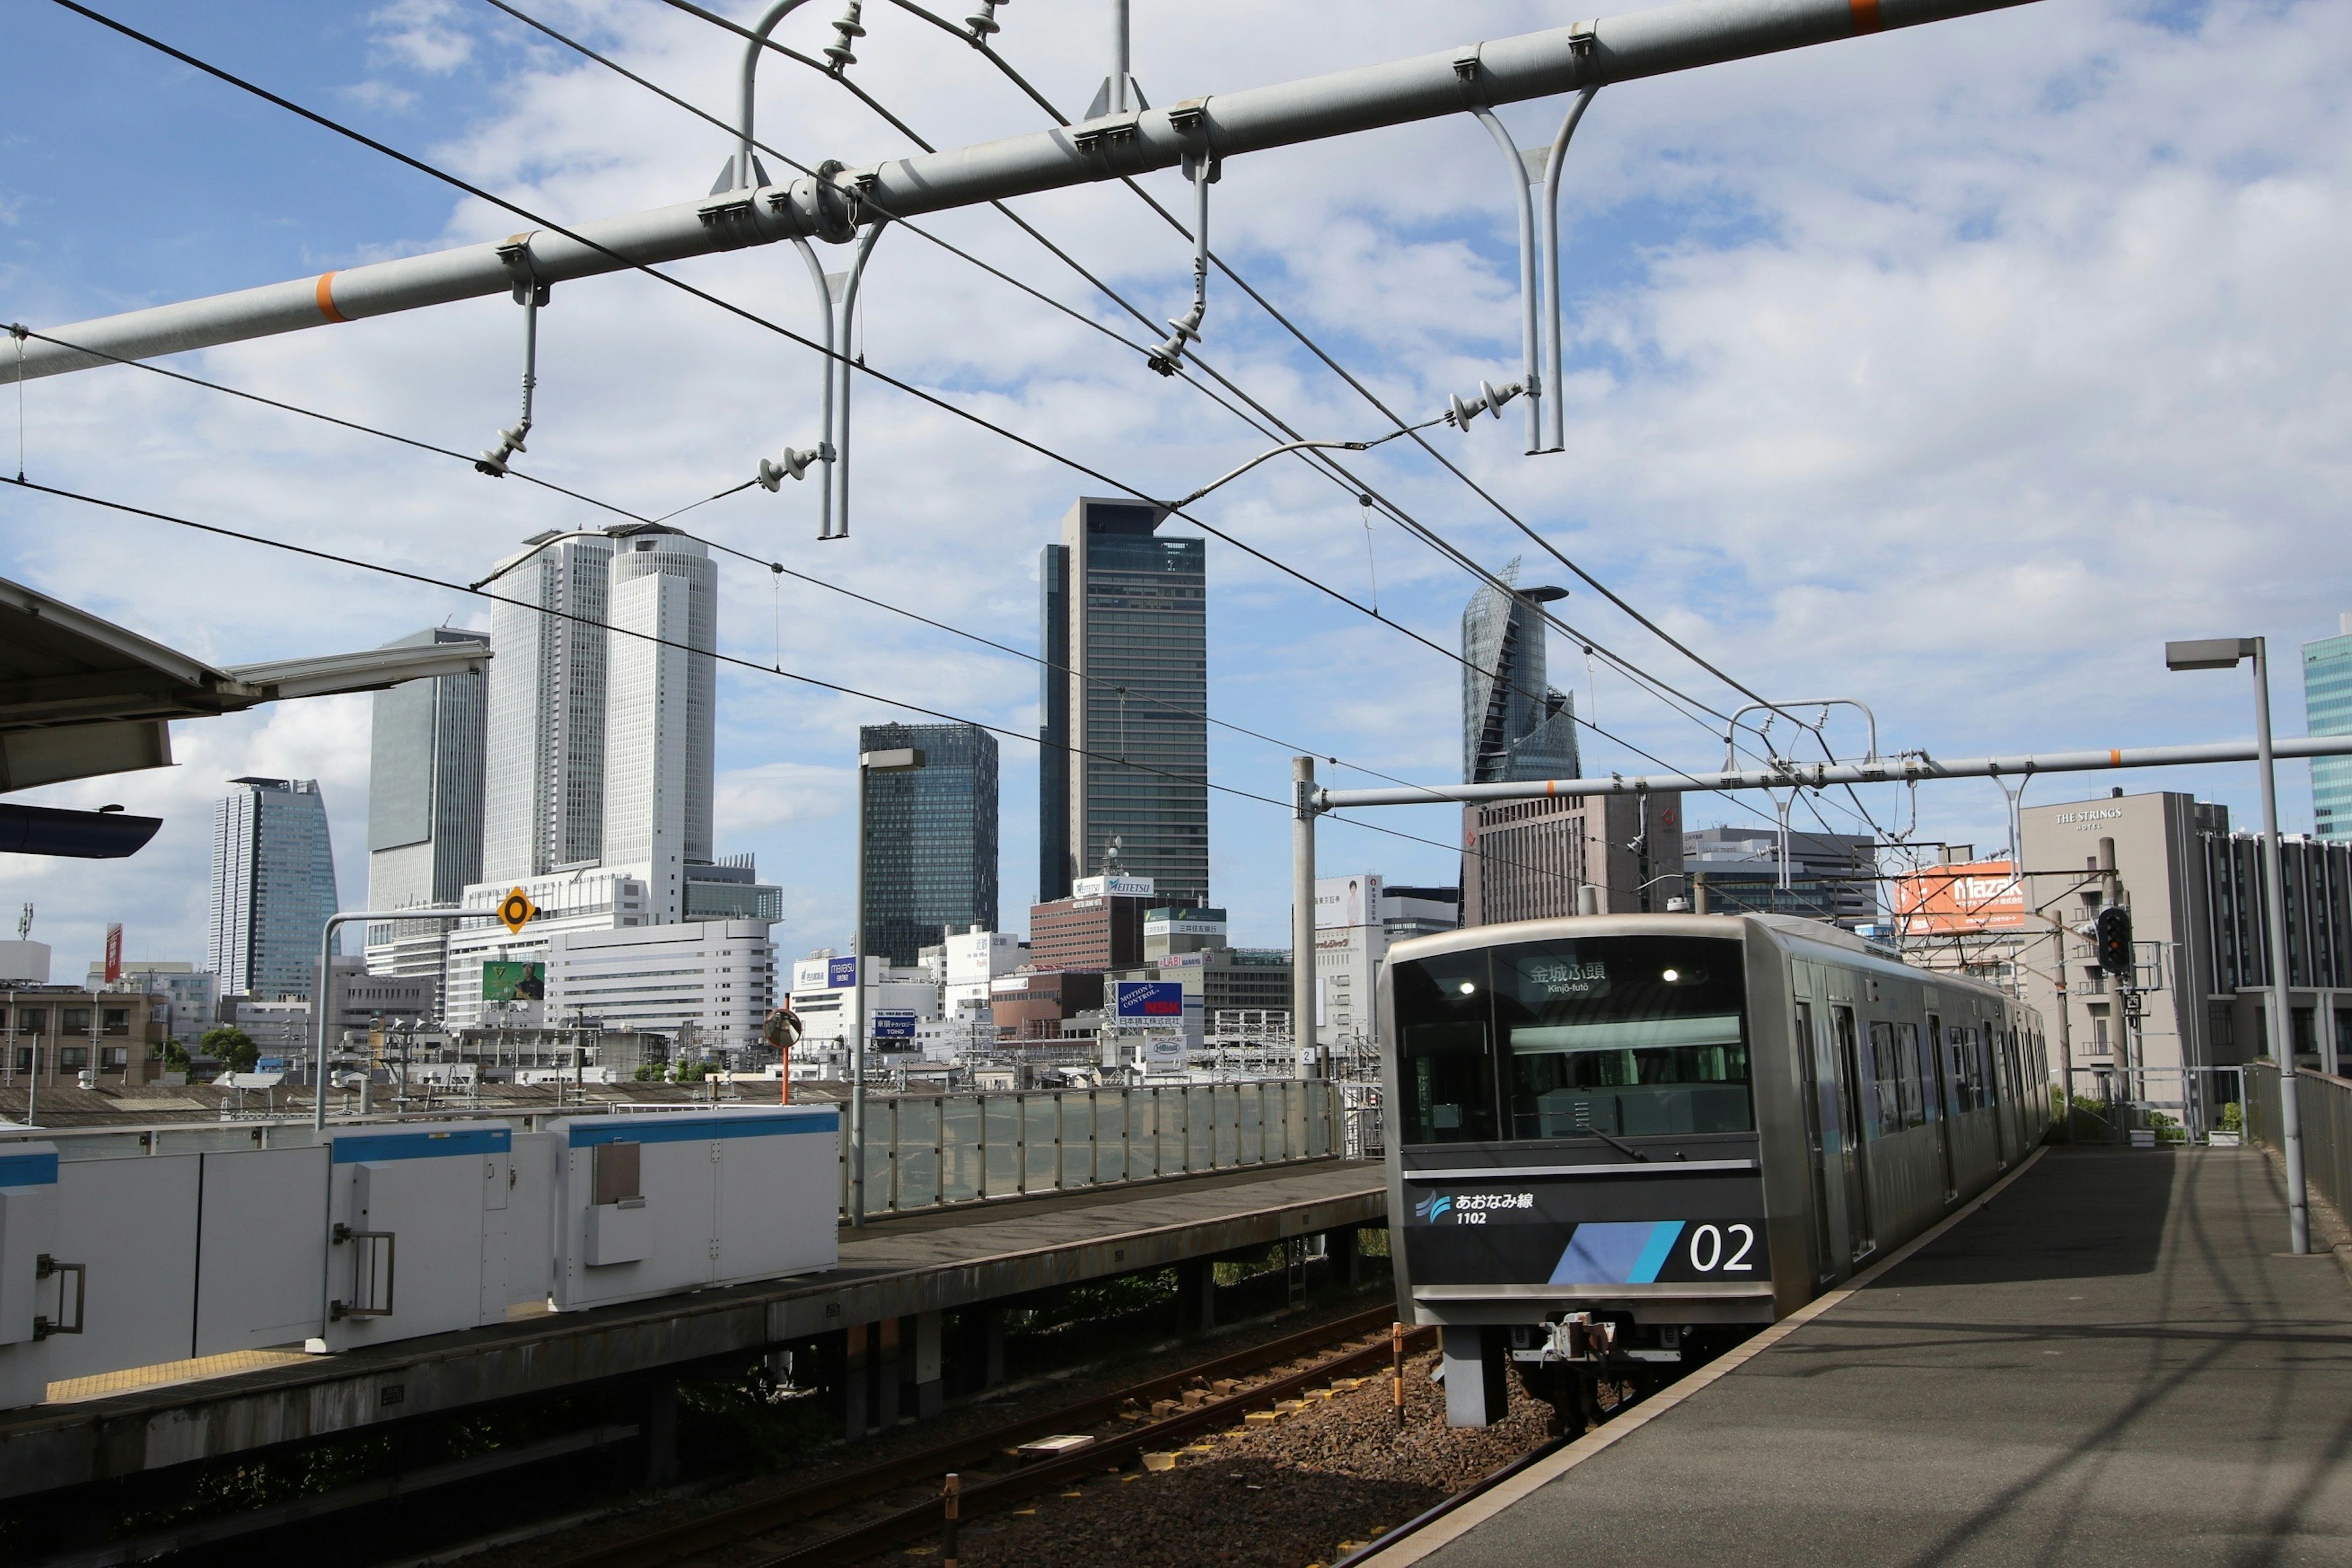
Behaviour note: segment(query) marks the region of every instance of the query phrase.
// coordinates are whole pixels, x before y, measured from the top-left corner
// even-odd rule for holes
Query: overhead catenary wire
[[[1429,528],[1374,490],[1326,452],[1302,448],[1298,455],[1312,467],[1328,469],[1334,480],[1355,494],[1373,493],[1377,503],[1402,525],[1432,548],[1454,561],[1481,581],[1500,592],[1510,593],[1508,588]],[[933,150],[932,144],[891,113],[869,94],[827,66],[757,33],[688,0],[663,0],[671,7],[772,50],[785,58],[814,69],[849,89],[885,121],[927,151]],[[1159,327],[1146,312],[1111,289],[1081,267],[1064,251],[1000,201],[989,204],[1064,262],[1076,270],[1095,287],[1150,330],[1157,331]],[[1533,606],[1545,620],[1563,633],[1594,648],[1637,683],[1661,696],[1673,689],[1567,622],[1541,605]],[[1251,294],[1252,298],[1287,331],[1370,399],[1370,395],[1322,349],[1309,339],[1238,274],[1231,265],[1203,247],[1203,254],[1239,286]],[[1063,127],[1072,123],[1055,105],[1024,79],[991,47],[980,43],[979,49],[1003,73]],[[1285,434],[1297,440],[1300,433],[1212,367],[1202,363],[1201,368],[1229,391],[1240,398]],[[1122,177],[1120,182],[1181,234],[1192,238],[1193,233],[1130,177]],[[971,36],[922,8],[901,0],[894,0],[903,8],[963,41],[976,42]],[[1412,435],[1416,442],[1435,456],[1435,451],[1416,433],[1427,426],[1408,426],[1374,399],[1374,405],[1398,427],[1392,435]],[[1585,577],[1630,614],[1635,613],[1579,566],[1570,562],[1549,544],[1530,532],[1547,551]],[[1727,721],[1727,716],[1685,693],[1674,692],[1675,697],[1696,707],[1718,721]],[[499,9],[520,17],[521,14],[503,0],[487,0]],[[1155,369],[1166,362],[1160,358],[1160,349],[1146,351]],[[543,24],[533,22],[533,26],[562,41],[571,42]],[[777,153],[779,157],[803,173],[814,173],[802,164]],[[603,58],[575,43],[571,46],[601,61]],[[642,80],[619,67],[612,66],[614,69],[634,79]],[[661,95],[683,105],[683,100],[665,92]],[[1739,688],[1745,695],[1755,696],[1744,688]],[[1518,523],[1522,531],[1529,531],[1524,523]],[[1199,355],[1188,356],[1199,363]],[[1457,477],[1467,479],[1454,468]],[[877,204],[876,211],[884,211]],[[715,118],[705,114],[706,120]]]
[[[1317,461],[1311,464],[1358,500],[1368,499],[1423,543],[1491,589],[1516,599],[1516,591],[1392,501],[1320,450],[1309,450],[1309,444],[1297,440],[1298,431],[1195,354],[1189,357],[1203,371],[1272,425],[1273,430],[1225,402],[1177,367],[1177,374],[1201,392],[1269,437],[1276,431],[1295,438],[1292,448]],[[1679,692],[1564,620],[1540,604],[1522,600],[1549,624],[1600,654],[1642,689],[1674,707],[1685,702],[1721,721],[1727,717],[1685,693]],[[724,121],[609,59],[604,56],[501,0],[485,2],[696,116],[730,133],[740,133]],[[666,4],[816,70],[842,85],[849,85],[833,69],[766,37],[686,0],[665,0]],[[1000,201],[990,205],[1132,317],[1148,327],[1154,325],[1145,312],[1118,293]],[[938,237],[918,228],[916,232],[935,244],[1094,328],[1132,350],[1150,355],[1154,351],[1146,349]],[[1061,124],[1069,123],[1057,110],[991,50],[982,51]],[[861,89],[856,89],[856,96],[903,134],[928,150],[932,145]],[[815,172],[787,153],[754,137],[750,139],[753,147],[771,153],[790,167],[813,175]],[[925,17],[960,38],[967,36],[917,6],[901,6]],[[1403,426],[1362,446],[1376,445],[1428,426]],[[1573,713],[1570,717],[1605,739],[1618,739]],[[1125,182],[1149,203],[1151,199],[1130,181]],[[885,218],[892,216],[877,204],[870,204]],[[1239,544],[1229,536],[1211,528],[1222,540]],[[1388,620],[1374,608],[1369,612],[1374,619]],[[1636,752],[1649,760],[1657,761],[1648,753]],[[1224,262],[1216,264],[1231,272]]]
[[[310,545],[306,545],[27,479],[5,480],[22,490],[241,542],[515,607],[677,651],[709,657],[719,663],[987,732],[1043,748],[1047,742],[1033,732],[989,723],[940,709],[712,649],[696,648],[688,643],[570,611],[507,597],[457,582]],[[1297,803],[1154,766],[1125,757],[1064,743],[1057,748],[1076,756],[1111,763],[1129,770],[1201,785],[1205,790],[1276,807],[1286,815],[1296,813]],[[1454,853],[1454,845],[1327,810],[1324,818],[1389,837]],[[1497,862],[1563,880],[1565,874],[1513,861]]]
[[[646,263],[632,259],[555,221],[411,154],[73,0],[53,2],[148,47],[435,179],[606,257],[622,268],[643,274],[820,354],[844,361],[875,380],[1060,465],[1149,503],[1154,500],[1147,492],[929,391],[824,346],[752,310]],[[1174,514],[1291,577],[1360,612],[1370,614],[1354,599],[1181,510]],[[1385,616],[1373,616],[1452,660],[1467,665],[1461,656]],[[1597,732],[1673,773],[1682,771],[1641,748],[1596,728]]]

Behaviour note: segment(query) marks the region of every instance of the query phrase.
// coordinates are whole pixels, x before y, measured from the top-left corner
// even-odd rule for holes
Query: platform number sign
[[[498,907],[497,917],[513,934],[520,934],[521,929],[541,911],[533,904],[522,888],[518,886],[512,889]]]

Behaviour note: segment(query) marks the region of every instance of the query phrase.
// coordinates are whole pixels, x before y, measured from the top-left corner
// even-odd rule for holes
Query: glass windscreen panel
[[[1487,952],[1484,949],[1396,964],[1392,981],[1398,1046],[1400,1136],[1406,1144],[1493,1142],[1498,1137]]]
[[[1742,946],[1737,942],[1676,937],[1627,936],[1511,944],[1491,950],[1495,1028],[1502,1047],[1507,1138],[1549,1139],[1606,1134],[1615,1137],[1748,1131],[1753,1129]]]

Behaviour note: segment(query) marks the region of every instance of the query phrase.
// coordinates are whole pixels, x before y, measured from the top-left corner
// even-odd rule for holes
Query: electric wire
[[[777,578],[787,577],[1028,662],[1052,672],[1098,684],[1108,682],[971,631],[793,568],[712,538],[676,530],[682,537],[760,567]],[[85,349],[27,328],[25,335],[178,382],[472,465],[471,455],[347,418],[95,349]],[[1125,693],[1141,703],[1260,741],[1292,754],[1314,754],[1333,764],[1403,787],[1425,787],[1408,780],[1144,693]],[[638,523],[667,524],[668,520],[747,489],[755,482],[750,479],[651,518],[588,493],[542,480],[532,480],[551,491]],[[512,477],[532,478],[516,469]],[[1433,792],[1433,803],[1446,798]]]
[[[1517,600],[1517,591],[1325,453],[1300,453],[1310,458],[1310,465],[1354,496],[1366,497],[1433,551],[1449,560],[1491,589]],[[1521,600],[1549,624],[1599,654],[1643,689],[1682,712],[1685,702],[1728,724],[1727,716],[1667,685],[1536,602]],[[741,131],[502,0],[485,0],[489,5],[733,136],[741,137]],[[868,197],[866,205],[927,239],[1141,354],[1150,351],[963,250],[894,215]],[[1300,433],[1196,354],[1190,356],[1203,371],[1269,423],[1273,428],[1240,410],[1185,374],[1181,379],[1270,438],[1276,430],[1296,439]],[[687,0],[663,0],[667,5],[772,50],[846,86],[843,76],[827,66]],[[1000,201],[988,204],[1147,328],[1152,320]],[[1058,110],[997,56],[982,45],[982,51],[1061,124],[1069,123]],[[927,152],[933,146],[860,89],[857,97]],[[768,153],[803,174],[818,177],[809,166],[755,136],[747,139],[755,149]],[[961,39],[969,37],[927,11],[898,0],[904,7]],[[1376,445],[1426,427],[1401,426],[1366,446]],[[1583,723],[1605,739],[1616,739],[1572,712],[1570,721]],[[1148,203],[1150,195],[1127,181]],[[1369,614],[1380,620],[1376,606]]]
[[[644,262],[637,261],[520,205],[95,10],[75,0],[52,0],[56,4],[119,34],[389,158],[603,255],[624,268],[637,271],[819,354],[839,360],[883,384],[1068,468],[1152,505],[1160,504],[1146,492],[919,386],[816,342],[763,316]],[[1177,516],[1318,592],[1388,625],[1454,661],[1475,668],[1456,653],[1388,617],[1373,615],[1357,601],[1186,511],[1170,509]],[[1694,776],[1621,738],[1590,725],[1599,734],[1668,772],[1697,782]]]
[[[1298,455],[1313,468],[1327,470],[1334,481],[1355,494],[1370,494],[1381,509],[1390,513],[1392,519],[1441,555],[1453,561],[1472,575],[1496,591],[1509,595],[1512,590],[1430,529],[1352,473],[1328,453],[1303,451]],[[778,43],[688,0],[663,0],[671,7],[772,50],[782,56],[817,71],[830,79],[850,89],[855,95],[896,129],[927,151],[937,151],[932,144],[880,105],[871,95],[849,81],[845,73]],[[1606,659],[1622,669],[1639,686],[1674,705],[1676,700],[1688,703],[1719,721],[1729,722],[1727,716],[1688,696],[1676,690],[1564,620],[1539,604],[1530,606],[1544,619],[1561,632],[1592,647]],[[962,41],[973,44],[991,62],[1060,125],[1066,127],[1072,122],[1048,100],[1024,79],[994,50],[937,16],[905,0],[894,0],[895,4]],[[1151,331],[1157,331],[1158,326],[1148,314],[1118,294],[1085,268],[1073,258],[1001,201],[994,201],[988,204],[1060,260],[1076,271],[1107,297]],[[1203,360],[1196,353],[1186,356],[1226,389],[1293,439],[1298,438],[1300,433]],[[1338,370],[1337,364],[1249,286],[1230,265],[1212,254],[1212,259],[1264,308],[1297,337]],[[1130,177],[1122,177],[1120,182],[1189,239],[1191,232]],[[1402,435],[1413,435],[1416,442],[1426,447],[1416,432],[1427,426],[1409,426],[1382,406],[1379,409],[1397,427],[1387,439]],[[568,39],[546,25],[533,21],[531,25],[593,58],[603,61],[604,58]],[[664,91],[662,96],[723,127],[725,123]],[[488,0],[488,4],[520,18],[523,15],[503,0]],[[803,173],[814,174],[813,171],[781,153],[775,153],[778,157]],[[615,65],[613,68],[634,80],[643,80]],[[1109,334],[1130,348],[1140,349],[1115,333]],[[774,153],[755,138],[751,138],[754,146]],[[727,127],[733,135],[741,136],[740,128]],[[1183,379],[1199,388],[1199,384],[1186,374]],[[1559,553],[1546,543],[1545,548],[1557,557]],[[869,200],[877,212],[887,212]],[[1229,412],[1239,412],[1225,405]],[[1573,569],[1581,571],[1559,557]],[[1268,433],[1260,426],[1261,434]]]
[[[950,723],[961,724],[1044,749],[1048,743],[1034,733],[979,721],[940,709],[712,649],[697,648],[685,642],[569,611],[507,597],[461,583],[310,545],[305,545],[20,478],[1,482],[26,491],[152,521],[508,605],[685,653],[709,657],[720,663]],[[1125,756],[1065,744],[1055,747],[1071,754],[1202,787],[1213,792],[1273,806],[1287,815],[1296,815],[1297,803],[1137,762]],[[1316,814],[1322,818],[1451,853],[1459,853],[1458,846],[1326,809]],[[1564,881],[1566,874],[1511,860],[1496,862]]]

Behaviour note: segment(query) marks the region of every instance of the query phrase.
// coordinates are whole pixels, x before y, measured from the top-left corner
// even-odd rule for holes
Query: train
[[[1969,976],[1916,969],[1862,938],[1821,921],[1783,914],[1587,915],[1470,928],[1404,941],[1390,951],[1378,997],[1391,1246],[1401,1320],[1439,1328],[1449,1422],[1472,1426],[1501,1418],[1512,1373],[1570,1421],[1659,1384],[1798,1309],[1930,1227],[1993,1183],[2040,1142],[2055,1116],[2041,1016],[2008,993]]]

